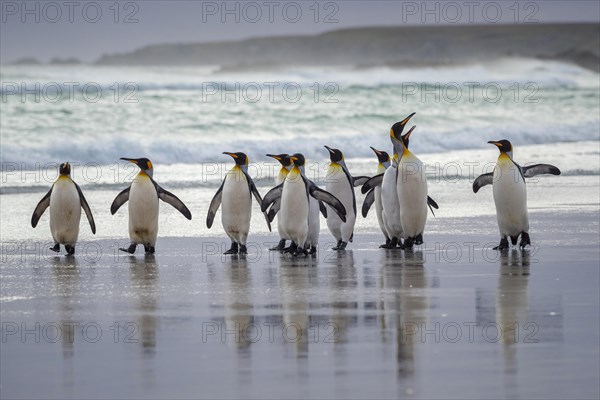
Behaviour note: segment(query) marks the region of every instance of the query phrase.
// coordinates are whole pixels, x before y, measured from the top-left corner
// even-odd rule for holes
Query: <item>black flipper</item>
[[[84,209],[85,213],[90,225],[92,233],[95,234],[96,232],[96,228],[92,213],[88,203],[87,202],[83,193],[79,186],[73,181],[78,192],[80,200],[81,206]]]
[[[473,189],[474,193],[477,193],[481,187],[492,184],[493,182],[493,173],[488,173],[481,175],[477,178],[475,180],[473,184]]]
[[[323,217],[327,218],[327,209],[325,205],[322,201],[319,201],[319,205],[320,211],[323,216]]]
[[[121,206],[129,200],[129,194],[130,190],[130,186],[128,187],[118,194],[111,205],[111,214],[114,215]]]
[[[191,213],[189,210],[181,200],[176,196],[170,192],[166,190],[161,187],[151,178],[152,181],[156,189],[159,199],[171,205],[181,213],[189,220],[193,219]]]
[[[546,164],[536,164],[530,166],[522,167],[522,173],[525,178],[529,178],[533,177],[537,175],[545,174],[560,175],[561,171],[556,167],[552,165]]]
[[[31,222],[33,228],[35,228],[36,227],[39,220],[42,215],[49,206],[50,204],[50,199],[53,187],[54,186],[52,186],[48,193],[43,197],[37,205],[32,215]]]
[[[435,207],[435,209],[439,209],[439,207],[437,203],[429,196],[427,196],[427,203],[431,211],[433,216],[435,216],[435,214],[433,210]]]
[[[282,193],[283,189],[283,183],[281,184],[276,186],[267,193],[264,197],[261,204],[261,211],[264,212],[268,209],[270,205],[276,201],[276,200],[281,198]]]
[[[375,190],[371,189],[367,194],[364,201],[362,208],[362,216],[366,218],[368,214],[370,208],[374,202],[375,200]]]
[[[355,176],[357,177],[352,177],[353,185],[354,187],[358,187],[363,185],[371,178],[367,176]]]
[[[328,192],[319,188],[313,182],[302,176],[304,181],[307,186],[309,194],[314,198],[325,203],[333,208],[333,209],[343,222],[346,222],[346,210],[344,206],[335,196]]]
[[[378,186],[382,184],[384,174],[383,173],[374,176],[366,181],[363,185],[361,189],[361,193],[364,194]]]
[[[258,204],[262,206],[262,202],[263,200],[254,183],[252,179],[249,174],[245,171],[243,171],[248,183],[250,192],[252,193],[258,203]],[[268,215],[264,210],[263,214],[265,217],[265,219],[270,233],[272,231],[270,222],[271,222]]]
[[[279,211],[281,206],[281,198],[278,198],[272,205],[267,214],[270,222],[272,222],[274,218]]]
[[[226,178],[225,178],[211,201],[209,208],[206,222],[207,224],[207,228],[211,229],[214,219],[215,215],[221,204],[222,196],[222,192]]]

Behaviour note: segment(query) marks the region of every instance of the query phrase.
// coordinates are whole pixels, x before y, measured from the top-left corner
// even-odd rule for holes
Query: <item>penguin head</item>
[[[59,174],[62,175],[66,176],[70,176],[71,171],[71,167],[69,163],[67,162],[65,162],[61,164],[59,168]]]
[[[415,124],[406,134],[400,136],[400,138],[396,137],[394,133],[394,129],[392,127],[390,134],[391,140],[394,147],[394,151],[393,160],[396,164],[402,157],[407,150],[408,152],[409,139],[416,126]]]
[[[138,159],[130,158],[119,158],[122,160],[128,161],[135,164],[144,172],[148,175],[152,177],[153,171],[153,165],[151,161],[149,159],[145,158],[136,158]]]
[[[497,146],[501,154],[507,154],[512,157],[512,152],[513,150],[512,145],[509,140],[504,139],[503,140],[495,141],[488,141],[488,143]]]
[[[292,162],[289,155],[287,154],[276,154],[278,155],[270,154],[266,154],[266,156],[273,158],[280,162],[282,166],[287,168],[287,167],[291,166]]]
[[[329,151],[330,155],[330,158],[331,162],[335,163],[339,163],[343,161],[344,157],[343,158],[343,153],[338,149],[334,149],[327,146],[323,146]]]
[[[403,120],[395,123],[391,128],[390,132],[390,136],[400,140],[403,130],[405,126],[408,122],[416,113],[414,112],[407,117]]]
[[[373,147],[370,147],[375,153],[377,157],[380,164],[385,165],[390,161],[390,157],[388,153],[387,152],[378,150]]]
[[[235,153],[229,152],[224,152],[222,153],[231,156],[234,160],[237,166],[247,166],[249,161],[247,156],[245,153],[239,152]]]
[[[401,136],[404,146],[408,149],[409,145],[409,139],[412,133],[416,127],[416,125],[414,125],[407,133]]]
[[[297,153],[290,156],[290,160],[293,162],[294,166],[301,167],[303,167],[305,164],[305,158],[302,153]]]

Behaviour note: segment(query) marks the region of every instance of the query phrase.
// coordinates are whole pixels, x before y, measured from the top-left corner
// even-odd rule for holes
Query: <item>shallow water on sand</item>
[[[598,398],[599,362],[598,211],[565,216],[535,213],[540,231],[531,250],[499,253],[486,248],[481,236],[430,234],[424,247],[411,253],[378,250],[379,236],[358,234],[349,251],[337,253],[322,248],[317,257],[293,259],[266,251],[264,242],[274,242],[273,236],[259,236],[246,257],[227,258],[218,253],[228,244],[220,239],[161,238],[156,257],[115,255],[116,242],[81,243],[77,258],[54,257],[32,243],[23,249],[3,248],[0,283],[2,331],[0,366],[3,397],[82,398],[89,397],[314,398],[524,398],[539,397]]]

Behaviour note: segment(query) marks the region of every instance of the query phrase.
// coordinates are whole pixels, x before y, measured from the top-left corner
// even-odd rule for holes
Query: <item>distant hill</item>
[[[41,63],[40,61],[32,57],[25,57],[14,61],[9,64],[10,65],[40,65]]]
[[[54,65],[70,65],[81,64],[81,62],[79,59],[70,57],[72,58],[53,58],[49,63],[49,64]]]
[[[144,47],[129,53],[104,55],[95,63],[101,65],[219,65],[226,69],[245,69],[264,68],[291,65],[341,65],[363,67],[386,65],[394,67],[428,65],[459,64],[502,57],[528,57],[560,60],[570,62],[600,73],[600,28],[596,23],[584,24],[536,24],[378,27],[345,29],[312,36],[288,36],[256,38],[238,41],[180,44],[161,44]]]

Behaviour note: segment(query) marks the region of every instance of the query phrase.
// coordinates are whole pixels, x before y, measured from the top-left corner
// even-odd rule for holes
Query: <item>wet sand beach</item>
[[[129,256],[115,251],[126,239],[79,243],[77,258],[57,257],[42,248],[42,242],[3,243],[0,286],[2,331],[1,386],[2,398],[96,398],[100,392],[107,398],[502,398],[598,398],[599,364],[599,211],[593,210],[573,212],[531,212],[533,248],[499,253],[489,248],[498,241],[493,217],[452,219],[452,234],[427,233],[425,245],[410,252],[377,250],[381,235],[358,233],[347,251],[337,253],[321,247],[319,256],[295,259],[266,251],[277,235],[253,235],[247,257],[223,257],[219,252],[229,244],[222,238],[159,238],[156,256]],[[322,235],[322,247],[331,247],[328,235]],[[481,234],[472,233],[467,227],[481,228]]]

